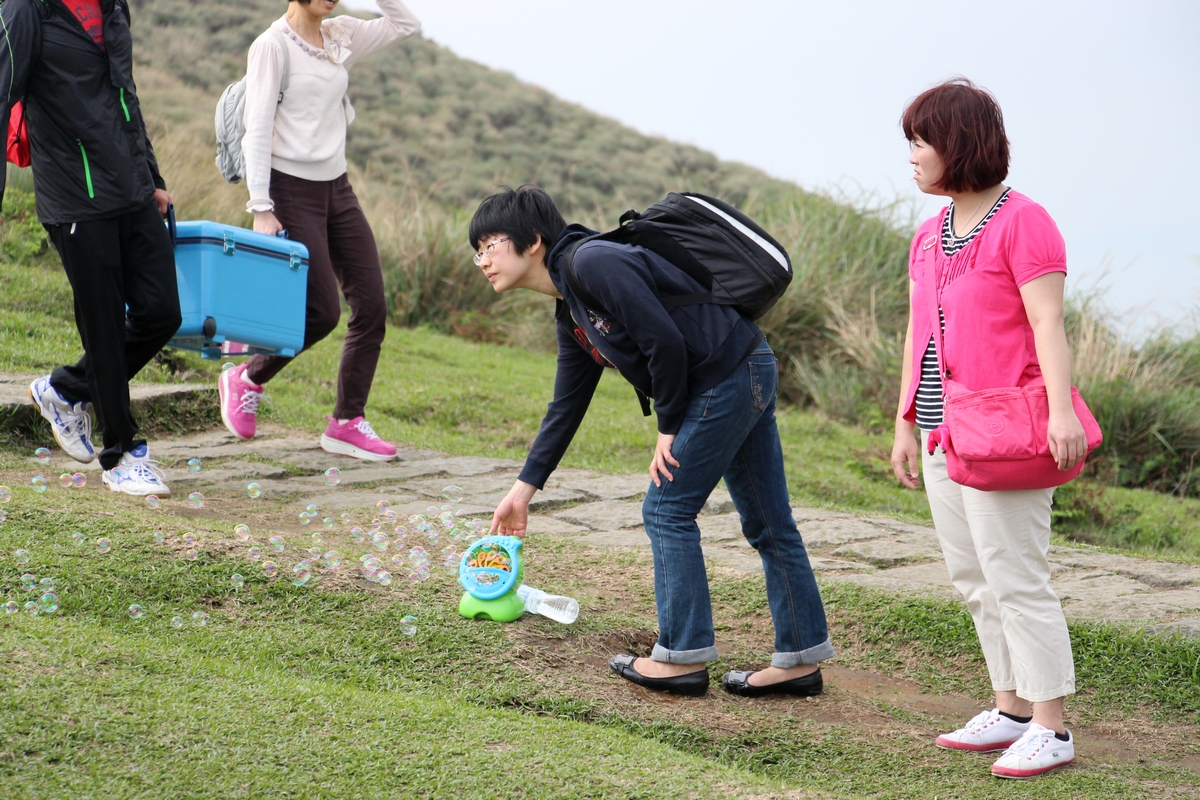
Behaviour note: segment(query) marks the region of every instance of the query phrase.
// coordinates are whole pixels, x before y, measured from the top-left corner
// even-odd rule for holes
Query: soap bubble
[[[310,515],[315,516],[318,512],[318,505],[310,503],[305,507],[305,511]]]
[[[451,558],[456,556],[456,549],[452,546],[445,546],[441,552],[444,558]]]
[[[165,534],[161,531],[155,531],[153,535],[153,539],[155,543],[163,543],[165,540]],[[82,536],[82,534],[79,535]]]
[[[429,567],[423,564],[416,571],[419,580],[423,582],[428,580],[431,575],[431,571]]]
[[[200,472],[202,467],[201,460],[198,458],[194,457],[187,460],[187,465],[189,472],[194,473]]]
[[[355,527],[351,530],[350,535],[351,539],[356,543],[362,543],[365,539],[365,533],[362,528]]]
[[[444,529],[449,530],[455,527],[455,522],[453,516],[450,512],[443,512],[438,518],[441,525]]]
[[[341,470],[335,467],[331,467],[325,471],[324,475],[325,483],[330,486],[335,486],[339,484],[341,480]]]
[[[412,572],[407,576],[411,583],[416,583],[420,582],[420,579],[416,572]]]
[[[277,563],[268,560],[263,562],[262,567],[264,574],[268,577],[273,577],[277,571]]]
[[[332,529],[334,526],[334,520],[329,517],[325,517],[322,521],[323,527],[327,529]]]
[[[222,371],[224,371],[235,368],[237,366],[232,362],[225,362],[222,366]]]
[[[101,538],[96,541],[97,551],[103,554],[108,553],[111,549],[112,545],[110,540],[106,538]]]
[[[252,482],[247,485],[247,493],[250,498],[259,498],[262,494],[262,488],[260,484],[256,482]]]
[[[311,523],[313,517],[306,512],[300,512],[298,516],[300,525],[307,525]]]
[[[234,529],[235,537],[240,541],[247,541],[250,539],[251,531],[250,526],[243,524],[237,524]]]
[[[34,452],[35,459],[42,464],[47,464],[51,459],[51,451],[44,447],[39,447]]]
[[[320,559],[322,552],[320,547],[315,546],[308,548],[307,552],[312,560]]]
[[[31,559],[31,552],[25,549],[18,549],[13,553],[14,561],[18,564],[27,564]]]
[[[86,543],[86,536],[81,532],[73,532],[72,535],[72,541],[77,547]]]
[[[231,581],[232,585],[235,590],[239,590],[243,587],[244,583],[244,578],[241,574],[235,573],[231,577]]]
[[[192,508],[201,508],[204,504],[204,496],[198,492],[194,492],[189,494],[187,499],[189,504]]]
[[[195,625],[203,627],[208,624],[209,617],[208,613],[201,611],[197,611],[192,614],[192,619]]]
[[[341,515],[341,519],[343,523],[349,523],[351,520],[351,516],[349,512],[343,512]],[[0,487],[1,489],[5,487]]]
[[[332,550],[325,552],[321,559],[324,566],[329,569],[335,569],[339,567],[341,563],[341,557],[337,550]]]
[[[382,523],[379,518],[372,519],[371,525],[372,529],[378,529]]]
[[[397,526],[394,531],[394,541],[398,544],[408,536],[408,530],[403,526]]]
[[[398,515],[395,509],[389,508],[384,512],[383,517],[390,523],[394,523],[398,517]]]
[[[377,558],[373,556],[368,556],[362,563],[362,570],[364,575],[370,579],[375,577],[383,568],[383,563]]]
[[[376,507],[381,513],[385,512],[390,506],[390,502],[385,499],[381,499],[381,500],[377,502]]]
[[[376,550],[383,551],[387,549],[389,542],[389,538],[385,533],[377,532],[372,535],[372,544]]]
[[[459,486],[451,484],[442,489],[442,496],[452,503],[461,503],[465,496],[464,490]]]
[[[135,603],[129,606],[128,611],[129,618],[136,620],[141,618],[144,614],[144,608],[140,605]]]
[[[293,568],[293,577],[292,581],[295,586],[303,586],[311,579],[311,561],[303,560],[293,567]]]
[[[173,616],[170,621],[170,625],[174,628],[182,628],[185,623],[184,617],[180,616]]]
[[[36,476],[31,479],[31,487],[35,492],[44,493],[47,488],[47,481],[45,477],[41,476]]]
[[[59,477],[60,484],[65,488],[69,488],[71,485],[72,477],[70,473],[62,473]]]
[[[22,589],[26,591],[33,590],[37,584],[36,578],[33,574],[25,573],[20,578],[20,584]]]
[[[56,587],[56,583],[54,578],[48,576],[41,579],[38,584],[42,592],[50,592],[54,591]]]
[[[426,522],[425,516],[420,514],[414,514],[409,517],[408,521],[411,527],[418,528]]]
[[[311,540],[312,544],[316,545],[320,545],[323,539],[322,534],[318,531],[314,531],[311,535]]]
[[[39,604],[42,612],[49,614],[55,613],[59,607],[59,597],[52,591],[47,591],[40,597]]]
[[[14,601],[9,600],[2,605],[3,609],[5,613],[10,615],[16,613],[20,610],[20,606]]]
[[[190,549],[185,552],[185,557],[189,560],[196,560],[198,557],[198,550],[194,549]]]
[[[38,602],[34,600],[29,600],[24,605],[24,611],[31,616],[36,616],[41,612],[41,608]]]
[[[86,485],[87,479],[85,474],[77,472],[72,475],[71,485],[76,488],[81,488]]]
[[[9,487],[0,485],[0,502],[7,502],[11,499],[12,495],[12,491]]]
[[[435,518],[441,513],[440,509],[436,506],[431,505],[426,509],[426,513],[425,515],[428,519]]]
[[[260,560],[262,556],[262,552],[260,547],[255,546],[251,546],[247,552],[247,557],[251,560],[256,561]]]
[[[285,540],[280,536],[276,535],[269,538],[269,545],[272,550],[276,552],[282,552],[285,547]]]
[[[185,545],[194,545],[197,540],[195,534],[190,532],[182,535],[182,540]]]
[[[155,495],[147,495],[144,500],[145,504],[152,509],[157,509],[160,505],[160,499]]]

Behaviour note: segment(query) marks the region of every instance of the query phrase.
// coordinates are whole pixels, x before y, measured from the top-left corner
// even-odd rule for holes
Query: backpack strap
[[[283,58],[281,79],[277,104],[282,103],[285,94],[290,84],[290,55],[286,38],[278,28],[272,27],[271,29],[275,34],[281,49]]]

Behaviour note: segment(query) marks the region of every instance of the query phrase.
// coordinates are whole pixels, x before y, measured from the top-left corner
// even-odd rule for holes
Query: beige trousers
[[[928,433],[922,433],[924,482],[936,530],[953,585],[964,596],[977,631],[994,690],[1013,691],[1029,702],[1042,702],[1069,695],[1075,692],[1074,666],[1070,639],[1060,600],[1049,585],[1050,569],[1047,559],[1053,489],[987,492],[956,484],[948,476],[945,454],[939,449],[931,457],[925,450]]]

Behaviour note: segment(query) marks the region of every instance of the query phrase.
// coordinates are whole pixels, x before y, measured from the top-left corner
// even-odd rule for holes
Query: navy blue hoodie
[[[664,307],[659,297],[701,293],[705,290],[687,274],[653,252],[638,246],[600,241],[589,242],[578,249],[574,259],[575,276],[581,287],[604,307],[591,310],[572,294],[561,270],[561,254],[567,245],[594,233],[578,224],[567,227],[546,260],[550,277],[563,298],[556,310],[558,357],[554,395],[519,478],[541,489],[560,461],[584,417],[605,365],[616,368],[635,388],[654,401],[659,433],[674,434],[681,428],[689,399],[719,384],[729,376],[762,341],[762,332],[730,306],[711,304]]]

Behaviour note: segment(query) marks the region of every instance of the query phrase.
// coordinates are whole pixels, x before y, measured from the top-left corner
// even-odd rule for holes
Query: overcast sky
[[[424,35],[464,57],[498,68],[647,133],[687,142],[808,187],[856,198],[913,198],[922,216],[934,214],[945,201],[916,193],[898,120],[906,101],[937,81],[960,74],[993,91],[1002,105],[1013,150],[1008,184],[1046,207],[1067,238],[1071,286],[1087,286],[1108,268],[1106,304],[1141,317],[1136,328],[1157,317],[1180,321],[1200,304],[1200,1],[1004,0],[984,2],[920,0],[714,2],[710,0],[405,0],[424,23]],[[351,8],[374,8],[373,0],[343,0]]]

